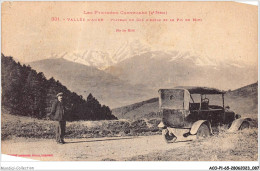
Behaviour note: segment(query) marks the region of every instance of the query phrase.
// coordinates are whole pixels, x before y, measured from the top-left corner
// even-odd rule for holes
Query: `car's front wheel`
[[[210,132],[209,127],[205,124],[201,124],[203,125],[200,125],[199,129],[198,129],[196,137],[198,138],[196,139],[202,139],[210,136]]]
[[[239,126],[239,130],[247,129],[251,126],[250,125],[248,121],[243,121],[240,127]]]

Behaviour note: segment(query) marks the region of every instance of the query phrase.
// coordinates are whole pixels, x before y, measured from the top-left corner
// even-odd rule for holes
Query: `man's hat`
[[[63,96],[63,93],[61,92],[57,94],[56,97]]]

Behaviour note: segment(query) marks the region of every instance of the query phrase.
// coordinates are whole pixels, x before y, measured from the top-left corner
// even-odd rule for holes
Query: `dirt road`
[[[27,155],[26,159],[27,158],[38,160],[51,161],[82,161],[90,161],[113,160],[122,161],[126,160],[131,157],[139,155],[143,155],[148,154],[154,152],[164,152],[171,149],[182,147],[190,143],[190,141],[182,141],[172,144],[166,144],[161,135],[155,135],[153,136],[125,137],[96,138],[82,139],[66,139],[66,144],[61,145],[57,144],[54,140],[46,139],[18,139],[8,140],[2,141],[2,154],[23,155]]]

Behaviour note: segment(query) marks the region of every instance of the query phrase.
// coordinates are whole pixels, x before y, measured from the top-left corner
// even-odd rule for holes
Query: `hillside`
[[[159,102],[158,103],[158,98],[153,98],[151,99],[130,105],[118,108],[112,110],[112,112],[115,116],[116,114],[118,118],[129,119],[133,119],[144,118],[148,117],[148,118],[156,116],[156,114],[158,110]],[[152,115],[154,116],[151,116]]]
[[[232,91],[226,93],[226,104],[230,106],[234,111],[241,114],[246,113],[252,113],[257,114],[258,112],[258,81],[257,83],[251,84]]]
[[[47,78],[53,77],[57,79],[69,89],[81,95],[85,98],[90,92],[95,97],[103,104],[105,104],[112,108],[130,104],[139,101],[152,97],[156,94],[150,94],[154,92],[150,90],[142,85],[132,85],[125,81],[123,81],[112,75],[105,72],[94,67],[81,64],[69,61],[62,58],[58,58],[54,59],[50,59],[33,62],[28,65],[40,72],[43,72]]]
[[[240,114],[257,114],[258,110],[258,81],[257,83],[251,84],[232,91],[227,92],[225,95],[225,106],[230,106],[230,109]],[[159,105],[158,98],[154,98],[152,99],[151,99],[130,105],[118,108],[112,110],[112,113],[116,116],[121,119],[128,119],[147,118],[151,118],[155,117],[156,118],[161,117],[155,114],[158,112]]]

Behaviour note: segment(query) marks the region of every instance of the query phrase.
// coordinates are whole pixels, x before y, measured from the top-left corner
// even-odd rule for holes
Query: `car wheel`
[[[248,121],[243,121],[240,127],[239,126],[239,130],[248,129],[250,125]]]
[[[206,124],[202,124],[199,128],[197,132],[197,136],[196,134],[197,139],[202,139],[210,136],[210,132],[209,128]]]
[[[172,143],[176,141],[177,139],[177,138],[174,134],[170,133],[169,132],[167,129],[163,129],[162,131],[162,135],[166,142],[168,143]]]

